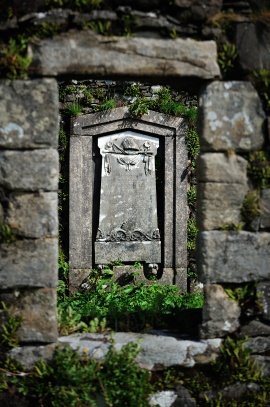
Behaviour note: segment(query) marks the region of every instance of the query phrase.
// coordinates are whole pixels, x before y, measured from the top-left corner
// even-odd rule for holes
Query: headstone
[[[155,169],[155,157],[159,143],[158,138],[141,134],[131,131],[124,132],[98,138],[98,144],[102,158],[99,223],[95,245],[95,264],[106,264],[118,259],[124,262],[140,261],[152,264],[161,262],[161,244],[157,216],[156,180]]]

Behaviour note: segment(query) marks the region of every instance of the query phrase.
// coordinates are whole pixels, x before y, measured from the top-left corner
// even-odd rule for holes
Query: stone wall
[[[1,80],[0,171],[1,201],[0,213],[3,226],[0,267],[1,299],[14,306],[14,312],[23,317],[19,338],[25,352],[35,353],[35,346],[57,342],[56,304],[57,264],[57,153],[58,93],[55,78],[100,78],[138,80],[169,84],[178,89],[197,89],[199,97],[199,115],[198,126],[201,142],[201,155],[198,160],[198,225],[200,229],[198,241],[198,265],[201,279],[205,285],[205,305],[203,309],[203,320],[199,332],[200,338],[220,338],[232,333],[239,337],[250,336],[249,344],[256,355],[261,354],[266,362],[270,336],[269,315],[269,267],[270,261],[269,182],[259,189],[250,178],[249,154],[259,149],[269,150],[269,127],[265,112],[269,115],[269,106],[263,92],[259,92],[262,100],[249,80],[254,69],[269,69],[269,30],[267,17],[263,10],[267,2],[241,2],[213,1],[204,2],[175,0],[167,9],[158,1],[136,2],[136,11],[132,1],[113,1],[111,8],[87,13],[53,10],[49,12],[25,15],[24,10],[14,0],[14,18],[1,25],[1,29],[14,34],[25,29],[26,24],[37,25],[41,22],[59,22],[61,34],[30,42],[27,49],[33,60],[29,70],[32,80]],[[135,36],[105,36],[88,29],[82,30],[79,22],[104,21],[123,21],[123,15],[136,16]],[[255,285],[260,296],[261,307],[248,309],[230,298],[225,289],[243,288],[245,284]],[[248,192],[255,190],[260,194],[260,210],[254,222],[246,222],[241,226],[241,207]],[[237,57],[232,65],[225,46],[229,42],[236,45]],[[43,11],[44,1],[39,1],[33,6],[27,1],[27,12]],[[223,77],[217,63],[217,45],[222,48],[219,56]],[[231,27],[224,34],[223,21]],[[111,34],[118,31],[111,22]],[[228,17],[229,7],[233,7],[233,13]],[[259,340],[264,344],[260,347],[256,346]],[[44,350],[35,357],[41,357]]]

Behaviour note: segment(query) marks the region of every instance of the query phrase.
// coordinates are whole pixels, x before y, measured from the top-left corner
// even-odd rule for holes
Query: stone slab
[[[241,313],[241,310],[236,301],[231,300],[224,290],[222,286],[218,285],[207,285],[204,286],[204,303],[202,317],[202,324],[200,328],[200,338],[211,338],[222,337],[234,332],[239,328],[240,324],[239,318]]]
[[[35,148],[45,148],[52,147],[57,148],[58,144],[58,87],[55,79],[43,78],[45,79],[23,80],[0,80],[0,92],[1,96],[0,105],[0,148],[14,149]]]
[[[260,354],[261,353],[263,354],[270,351],[270,337],[261,336],[257,336],[257,337],[250,338],[246,341],[245,341],[243,345],[244,347],[252,350],[252,353]]]
[[[203,88],[199,96],[198,119],[198,127],[200,135],[200,139],[201,151],[225,151],[246,152],[262,148],[264,142],[263,127],[265,116],[260,99],[256,91],[250,82],[232,81],[227,82],[213,82]]]
[[[241,283],[264,280],[269,278],[270,250],[270,233],[255,233],[243,231],[236,232],[210,231],[198,232],[198,253],[197,264],[199,277],[199,281],[206,283]]]
[[[58,283],[58,241],[55,237],[50,239],[39,239],[21,240],[10,243],[4,243],[0,245],[0,285],[2,289],[8,289],[16,287],[56,287]]]
[[[197,217],[197,226],[201,231],[206,230],[213,230],[222,229],[225,225],[232,224],[241,224],[242,220],[241,211],[241,206],[243,203],[245,196],[248,191],[248,184],[212,183],[205,183],[199,182],[197,188],[197,203],[198,201],[196,219]]]
[[[26,371],[32,370],[35,366],[41,359],[47,363],[52,360],[54,349],[55,351],[56,344],[53,343],[48,345],[30,346],[24,346],[13,348],[6,355],[14,360],[15,360],[23,366]]]
[[[95,242],[95,262],[98,264],[107,264],[113,261],[120,260],[124,262],[135,262],[139,260],[148,263],[161,263],[161,241],[150,241],[138,242],[134,241],[132,242],[125,242],[125,246],[120,242]]]
[[[125,333],[117,332],[113,334],[116,352],[118,351],[125,345],[131,342],[136,342],[140,341],[140,351],[136,359],[140,364],[140,366],[149,370],[161,370],[169,367],[176,366],[191,367],[199,363],[209,363],[217,358],[222,340],[218,338],[198,341],[186,340],[180,340],[172,336],[166,336],[145,334],[133,333]],[[109,334],[90,334],[75,334],[64,337],[59,337],[59,342],[63,344],[69,344],[74,349],[78,349],[79,353],[93,358],[97,360],[103,360],[111,345],[111,338]]]
[[[261,191],[260,210],[261,210],[260,219],[260,227],[261,229],[270,228],[270,189],[265,189]]]
[[[8,189],[19,191],[17,190],[26,191],[57,191],[58,187],[59,166],[58,165],[58,152],[54,149],[46,149],[42,150],[18,151],[6,150],[8,151],[0,151],[0,185]]]
[[[11,194],[8,201],[8,207],[5,222],[16,235],[33,238],[56,237],[58,236],[58,204],[57,206],[58,198],[56,192],[39,192],[34,194],[16,193]]]
[[[248,162],[245,159],[238,155],[234,154],[217,153],[211,152],[213,153],[203,153],[198,156],[196,162],[196,175],[197,181],[201,182],[241,184],[246,185],[247,183],[247,177],[246,170]]]
[[[263,24],[258,24],[247,22],[247,23],[236,24],[236,45],[238,57],[238,62],[243,70],[250,73],[254,70],[265,69],[270,69],[270,61],[269,50],[270,34],[269,30],[267,26]],[[249,51],[252,50],[252,53]]]
[[[265,324],[258,320],[252,320],[252,321],[247,324],[248,325],[241,326],[241,329],[239,333],[239,338],[253,337],[257,337],[258,335],[262,335],[269,336],[270,334],[270,326]]]
[[[16,301],[13,306],[13,311],[14,315],[22,318],[22,323],[18,329],[17,333],[19,342],[28,343],[36,342],[43,343],[47,343],[56,342],[58,337],[58,332],[57,328],[58,324],[57,317],[57,308],[56,310],[57,300],[56,289],[50,288],[41,288],[43,289],[28,290],[19,293]]]
[[[210,80],[220,76],[220,71],[216,59],[216,45],[214,41],[197,41],[190,39],[182,39],[168,40],[144,38],[111,37],[101,36],[90,30],[79,31],[71,30],[69,32],[56,36],[52,39],[45,39],[31,43],[29,47],[29,52],[33,57],[32,68],[34,68],[35,75],[50,76],[72,75],[95,76],[99,78],[107,77],[111,78],[124,77],[135,79],[151,80],[155,78],[157,82],[159,78],[163,80],[167,78],[181,81],[182,86],[195,86],[205,80]]]

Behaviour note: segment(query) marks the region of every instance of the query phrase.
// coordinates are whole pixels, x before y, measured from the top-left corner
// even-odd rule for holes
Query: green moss
[[[12,231],[9,226],[4,223],[0,221],[0,243],[10,243],[15,241],[16,240],[16,236]]]
[[[241,207],[241,212],[244,222],[248,223],[252,222],[255,218],[261,214],[260,205],[260,198],[259,194],[257,190],[253,190],[248,192],[244,199],[243,203]]]
[[[31,59],[28,57],[26,52],[28,40],[21,36],[17,36],[17,38],[10,38],[8,43],[0,42],[0,77],[6,77],[10,79],[21,79],[27,77],[29,67],[31,63]]]
[[[196,241],[198,230],[197,226],[196,228],[196,223],[194,219],[192,218],[188,220],[187,227],[187,247],[188,251],[192,251],[196,249]]]
[[[2,300],[1,305],[0,313],[5,314],[5,321],[2,325],[1,327],[0,338],[0,347],[7,348],[17,347],[18,345],[17,331],[21,323],[21,318],[18,317],[13,315],[13,310],[12,308],[8,308],[4,302]]]
[[[252,181],[255,188],[262,189],[270,187],[270,155],[268,151],[261,150],[259,151],[251,152],[248,157],[248,161],[247,172]]]

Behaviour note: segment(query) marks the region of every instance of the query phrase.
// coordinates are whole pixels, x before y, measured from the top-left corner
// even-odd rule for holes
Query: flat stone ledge
[[[141,367],[151,370],[158,370],[172,366],[192,367],[197,363],[209,363],[217,358],[222,340],[218,338],[198,341],[190,340],[180,340],[172,336],[163,336],[135,333],[124,333],[118,332],[113,334],[113,338],[115,343],[115,348],[117,352],[125,345],[131,342],[136,342],[140,341],[141,350],[137,357],[137,360]],[[111,346],[111,340],[112,338],[110,334],[85,334],[75,334],[68,336],[59,337],[59,343],[64,344],[69,344],[73,349],[77,349],[83,356],[88,356],[97,360],[103,360],[108,351]]]
[[[255,233],[243,231],[236,232],[210,231],[198,232],[198,246],[199,250],[198,255],[197,264],[199,276],[199,281],[206,283],[241,283],[265,280],[269,279],[270,249],[270,233]]]
[[[58,161],[58,152],[54,149],[42,149],[44,150],[18,151],[7,150],[0,151],[0,185],[8,189],[18,191],[57,191],[58,189],[59,166]]]
[[[57,266],[58,262],[58,241],[55,237],[51,239],[33,239],[16,241],[12,243],[6,243],[0,244],[0,285],[2,289],[8,289],[18,287],[56,287],[58,283],[58,270]]]
[[[205,87],[202,91],[199,98],[198,117],[198,128],[200,132],[200,139],[201,151],[228,151],[233,150],[237,152],[247,152],[261,148],[264,142],[263,125],[265,116],[260,99],[255,89],[250,82],[235,81],[223,82],[217,82],[215,81]]]
[[[50,76],[78,75],[117,78],[127,78],[149,80],[169,79],[181,82],[182,86],[193,86],[195,81],[197,85],[205,81],[220,77],[220,71],[216,59],[217,53],[215,41],[197,41],[190,39],[180,39],[170,40],[143,38],[111,37],[101,36],[90,30],[79,31],[71,30],[69,32],[56,36],[52,39],[44,39],[29,46],[29,52],[33,57],[32,67],[35,75]]]
[[[38,148],[45,148],[52,147],[57,148],[58,144],[58,87],[55,79],[46,79],[24,80],[0,80],[0,92],[1,96],[0,105],[0,148],[13,149]]]
[[[25,370],[29,371],[33,369],[35,366],[41,359],[47,363],[51,361],[53,357],[53,353],[56,347],[56,342],[51,344],[47,345],[27,346],[17,347],[10,350],[7,355],[9,357],[16,360],[18,362],[23,366]]]

